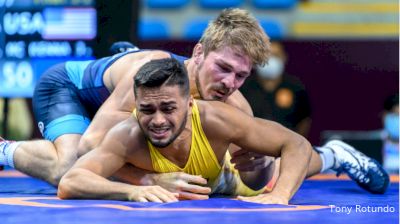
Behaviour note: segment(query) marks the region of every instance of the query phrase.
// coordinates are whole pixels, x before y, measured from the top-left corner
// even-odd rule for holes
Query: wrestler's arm
[[[144,137],[137,135],[139,127],[131,129],[135,121],[130,118],[116,125],[106,136],[100,145],[80,158],[76,163],[63,177],[60,182],[58,189],[58,196],[63,199],[78,198],[103,199],[120,200],[165,202],[177,201],[175,195],[158,186],[136,186],[106,179],[123,166],[131,153],[141,147],[138,143],[139,137]]]
[[[229,151],[232,157],[231,162],[235,164],[235,168],[238,169],[241,179],[246,185],[254,190],[258,190],[266,185],[272,178],[274,171],[274,158],[269,156],[265,156],[261,154],[255,153],[239,147],[235,145],[231,144],[229,148]],[[237,90],[227,99],[226,103],[237,108],[238,109],[251,116],[253,116],[253,112],[251,106],[242,94]]]
[[[310,144],[305,138],[275,122],[251,117],[238,110],[226,105],[215,102],[210,102],[210,104],[215,104],[210,107],[211,116],[207,116],[207,128],[211,128],[214,132],[213,138],[226,139],[242,148],[252,151],[270,156],[281,157],[280,175],[278,178],[275,186],[271,193],[262,195],[254,198],[248,198],[242,197],[241,199],[264,203],[274,203],[287,204],[288,202],[298,189],[305,178],[312,149]]]

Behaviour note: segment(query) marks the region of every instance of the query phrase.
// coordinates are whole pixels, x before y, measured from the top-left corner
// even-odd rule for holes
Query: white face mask
[[[269,59],[268,63],[263,66],[258,66],[257,69],[257,73],[261,78],[268,79],[275,79],[281,76],[283,72],[284,68],[284,64],[283,60],[275,56],[273,56]]]

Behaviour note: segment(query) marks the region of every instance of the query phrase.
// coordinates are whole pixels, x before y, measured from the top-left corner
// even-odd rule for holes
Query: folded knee
[[[59,165],[54,167],[54,168],[49,176],[47,181],[53,185],[57,187],[61,179],[72,166],[73,163],[69,163],[69,165],[63,164],[59,164]]]

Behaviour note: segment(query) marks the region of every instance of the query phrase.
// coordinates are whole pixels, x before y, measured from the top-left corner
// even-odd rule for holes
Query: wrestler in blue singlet
[[[109,97],[110,93],[103,81],[103,75],[107,68],[120,58],[126,55],[142,51],[143,50],[129,50],[129,51],[102,58],[97,60],[83,61],[70,61],[56,65],[48,69],[41,77],[36,86],[33,97],[33,109],[40,130],[44,138],[51,141],[64,134],[83,134],[89,125],[91,120],[104,101]],[[173,57],[182,63],[188,58],[170,53],[171,57]]]

